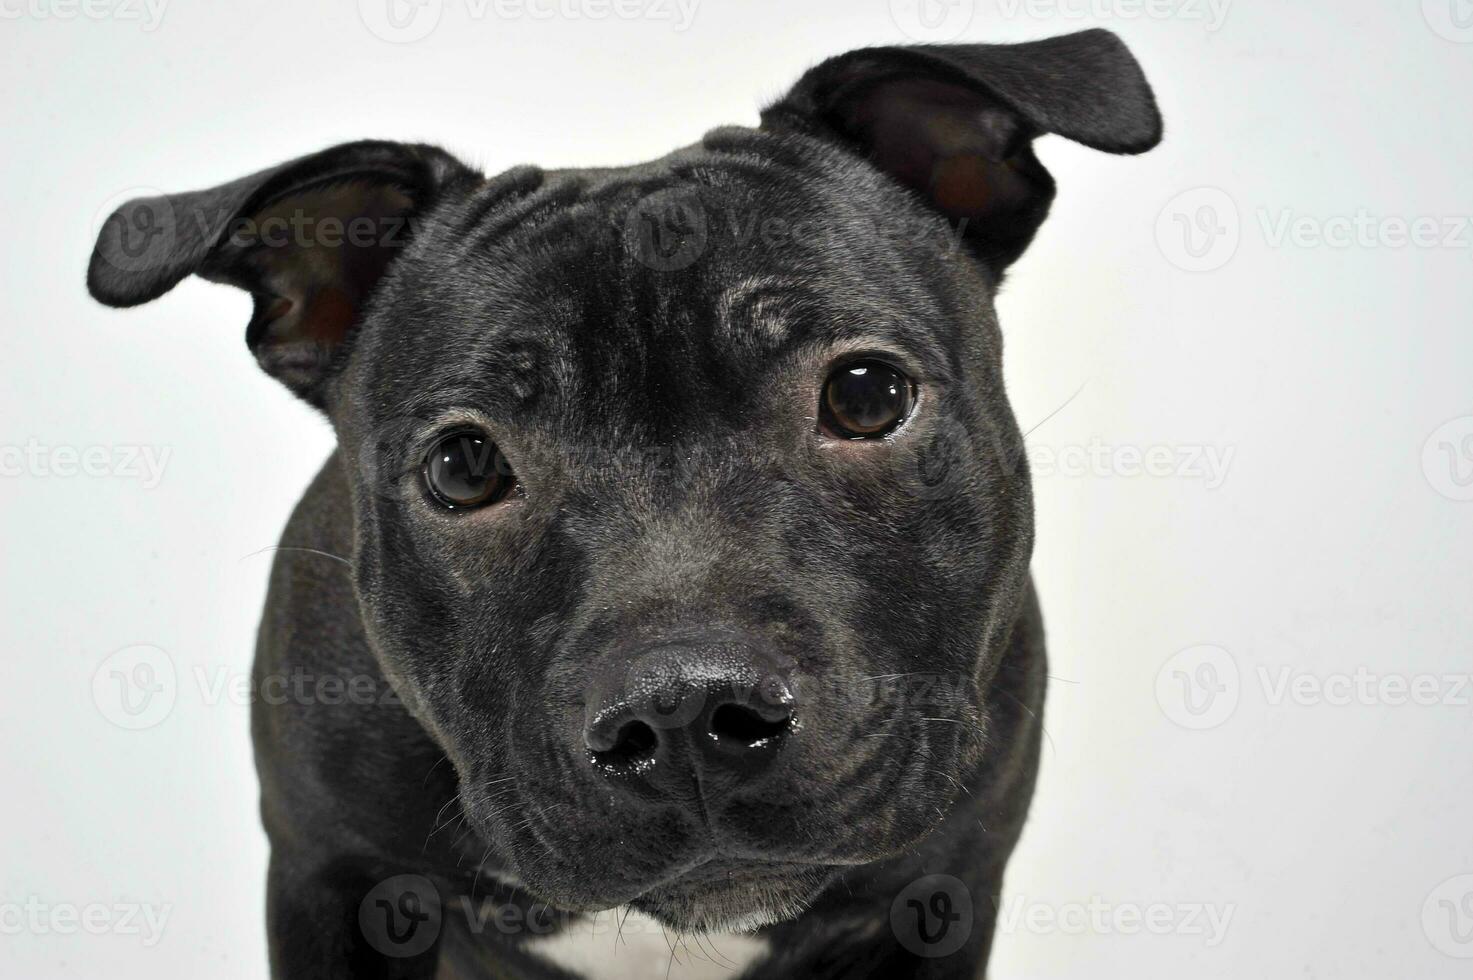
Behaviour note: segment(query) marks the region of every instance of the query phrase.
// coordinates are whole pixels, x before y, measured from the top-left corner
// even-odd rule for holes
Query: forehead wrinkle
[[[408,405],[414,410],[437,408],[451,402],[483,406],[488,413],[510,418],[531,413],[549,394],[557,394],[550,369],[568,355],[569,336],[564,329],[547,329],[547,325],[574,323],[582,319],[581,309],[573,297],[550,286],[544,289],[534,282],[512,282],[487,270],[492,289],[477,280],[440,294],[433,315],[454,328],[435,335],[434,347],[414,360],[433,367],[417,369],[413,377],[399,378]]]
[[[532,166],[519,166],[488,179],[462,202],[452,208],[452,212],[442,224],[445,232],[459,245],[462,252],[472,247],[482,226],[490,224],[491,216],[537,190],[545,179],[542,169]]]
[[[748,275],[723,289],[713,307],[721,330],[729,337],[736,352],[774,359],[794,348],[809,350],[837,345],[891,347],[910,355],[932,373],[945,374],[947,363],[943,350],[929,331],[908,326],[903,315],[875,304],[859,306],[835,302],[822,291],[812,288],[808,279],[801,277]]]
[[[743,277],[721,289],[714,304],[714,314],[718,327],[728,335],[737,347],[760,355],[782,346],[792,332],[794,321],[792,307],[802,304],[801,281],[789,276],[752,274]]]
[[[585,183],[572,176],[563,176],[557,179],[546,179],[533,190],[511,199],[504,204],[485,213],[466,252],[473,254],[501,254],[516,246],[519,240],[524,243],[531,233],[550,225],[557,229],[563,228],[583,210]]]
[[[433,389],[417,391],[406,400],[405,408],[411,415],[437,412],[449,406],[473,406],[495,417],[515,418],[530,411],[539,399],[543,387],[531,372],[506,363],[488,362],[482,359],[468,359],[466,366],[454,372]]]

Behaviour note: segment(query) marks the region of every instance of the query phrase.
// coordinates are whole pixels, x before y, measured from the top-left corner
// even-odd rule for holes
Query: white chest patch
[[[575,924],[546,939],[533,941],[523,948],[563,969],[592,980],[656,980],[731,980],[767,955],[770,947],[765,939],[739,933],[692,936],[676,935],[651,918],[625,908],[609,910],[585,923]]]

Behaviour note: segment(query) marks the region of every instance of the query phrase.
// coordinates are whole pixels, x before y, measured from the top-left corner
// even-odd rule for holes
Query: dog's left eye
[[[909,377],[891,365],[879,360],[865,360],[845,365],[834,370],[825,382],[821,398],[820,419],[825,429],[831,434],[850,439],[870,439],[880,437],[895,429],[910,413],[913,405],[915,386]]]
[[[442,505],[451,509],[469,509],[493,503],[505,497],[515,484],[515,478],[510,466],[497,447],[478,430],[464,430],[442,437],[429,451],[423,465],[423,475],[430,493]]]

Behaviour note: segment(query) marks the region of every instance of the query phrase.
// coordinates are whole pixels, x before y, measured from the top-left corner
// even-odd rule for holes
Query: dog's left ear
[[[444,151],[432,146],[365,140],[333,147],[210,189],[130,200],[106,218],[89,263],[87,281],[90,294],[105,305],[129,307],[160,297],[190,274],[242,288],[252,295],[255,307],[246,331],[246,342],[262,369],[318,408],[324,407],[326,381],[346,355],[347,342],[389,265],[410,241],[416,221],[458,184],[471,183],[480,176]]]
[[[866,156],[875,166],[924,196],[946,219],[959,225],[978,255],[1000,272],[1023,252],[1047,213],[1056,185],[1031,150],[1033,138],[1051,132],[1104,152],[1133,154],[1148,150],[1160,142],[1162,125],[1153,94],[1138,63],[1117,36],[1098,29],[1017,45],[945,45],[862,49],[831,58],[806,73],[786,96],[762,112],[765,130],[795,129],[837,140]]]

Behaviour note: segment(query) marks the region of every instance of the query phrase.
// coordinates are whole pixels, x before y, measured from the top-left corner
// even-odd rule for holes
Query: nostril
[[[791,728],[791,716],[784,714],[774,720],[769,720],[751,708],[741,704],[729,703],[721,705],[712,713],[709,728],[710,734],[719,742],[735,746],[754,747],[786,733]]]
[[[616,734],[612,745],[607,749],[594,751],[593,756],[599,764],[612,769],[633,769],[653,758],[658,745],[658,738],[654,730],[648,723],[636,719],[625,723]]]

